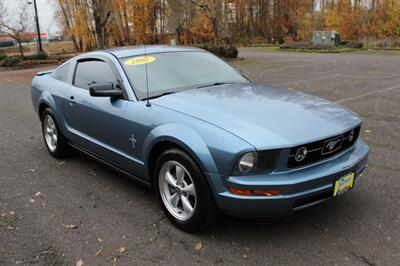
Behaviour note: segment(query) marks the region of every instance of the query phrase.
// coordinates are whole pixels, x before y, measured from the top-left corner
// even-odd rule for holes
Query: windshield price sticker
[[[151,56],[138,56],[140,57],[135,57],[125,60],[124,63],[126,65],[136,65],[147,64],[155,61],[156,59],[155,57]]]

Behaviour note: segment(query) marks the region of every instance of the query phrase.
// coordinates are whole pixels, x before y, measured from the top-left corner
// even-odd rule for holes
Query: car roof
[[[179,46],[157,45],[147,45],[145,46],[146,50],[147,55],[148,54],[159,53],[174,52],[197,51],[203,51],[205,50],[199,48],[186,46]],[[131,46],[115,48],[108,49],[104,50],[104,51],[112,54],[118,58],[122,58],[127,57],[141,55],[145,54],[145,50],[143,45],[139,45],[135,46]]]

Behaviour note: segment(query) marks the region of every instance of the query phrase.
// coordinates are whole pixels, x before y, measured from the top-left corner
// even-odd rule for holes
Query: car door
[[[117,164],[121,160],[117,159],[123,155],[127,140],[125,139],[126,131],[124,120],[124,114],[128,102],[126,98],[94,97],[89,94],[89,85],[95,83],[112,82],[115,89],[122,89],[120,82],[120,77],[110,61],[105,58],[96,57],[98,58],[86,58],[82,60],[78,60],[76,64],[72,85],[67,93],[63,108],[64,115],[69,132],[72,133],[71,140],[88,151],[112,163]]]

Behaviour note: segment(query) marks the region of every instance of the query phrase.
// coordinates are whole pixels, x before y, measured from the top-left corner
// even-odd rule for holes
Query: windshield
[[[248,82],[240,73],[217,57],[207,52],[175,52],[148,54],[147,58],[143,55],[119,59],[121,62],[129,79],[135,90],[137,97],[141,100],[147,97],[146,86],[146,66],[147,64],[148,77],[149,97],[176,92],[215,83]]]

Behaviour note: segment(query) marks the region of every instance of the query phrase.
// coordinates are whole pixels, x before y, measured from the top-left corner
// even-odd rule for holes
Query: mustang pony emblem
[[[134,135],[135,134],[132,134],[129,139],[129,140],[132,144],[132,148],[135,149],[135,146],[137,141]]]
[[[332,151],[333,149],[339,141],[341,141],[339,138],[338,140],[332,141],[329,142],[326,146],[329,151]]]
[[[342,140],[342,136],[326,141],[323,147],[322,155],[323,154],[325,154],[333,152],[341,147]]]

